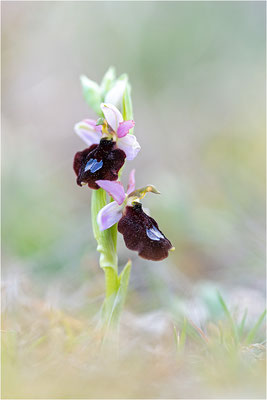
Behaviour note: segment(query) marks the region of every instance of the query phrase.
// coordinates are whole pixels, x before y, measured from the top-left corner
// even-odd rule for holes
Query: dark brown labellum
[[[108,180],[113,181],[118,179],[118,173],[121,167],[123,166],[126,155],[123,150],[121,150],[116,147],[116,143],[111,140],[101,139],[99,145],[95,144],[80,152],[77,152],[74,158],[73,168],[77,176],[77,184],[82,187],[82,183],[87,183],[90,188],[95,189],[99,188],[95,181],[100,180]]]
[[[123,234],[124,240],[127,247],[131,250],[138,251],[139,256],[149,260],[158,261],[168,257],[168,252],[172,247],[171,243],[159,229],[157,222],[152,218],[143,212],[141,203],[136,203],[132,206],[127,206],[124,214],[118,224],[118,231]]]

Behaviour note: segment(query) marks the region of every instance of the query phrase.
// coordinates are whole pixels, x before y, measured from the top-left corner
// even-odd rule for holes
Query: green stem
[[[98,212],[106,205],[106,192],[101,188],[92,192],[91,207],[91,212],[93,231],[98,244],[97,249],[100,253],[100,267],[103,268],[105,275],[106,292],[101,314],[102,323],[106,330],[105,336],[111,326],[116,327],[125,302],[126,297],[131,268],[131,263],[129,260],[120,275],[118,275],[118,262],[116,246],[117,244],[117,224],[106,230],[100,231],[97,221]]]
[[[105,275],[105,279],[106,295],[106,299],[113,295],[113,294],[117,292],[118,286],[118,276],[116,271],[114,271],[114,269],[109,267],[105,267],[104,269]]]
[[[101,232],[97,223],[97,215],[100,210],[106,205],[106,192],[101,188],[92,192],[91,207],[91,212],[93,231],[98,244],[97,249],[100,253],[100,267],[104,269],[106,282],[106,298],[113,294],[117,291],[118,285],[118,267],[117,263],[118,261],[116,249],[117,239],[117,225],[113,225],[115,226]]]

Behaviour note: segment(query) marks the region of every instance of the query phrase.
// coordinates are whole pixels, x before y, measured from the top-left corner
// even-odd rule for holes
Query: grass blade
[[[227,317],[231,327],[234,338],[234,341],[236,345],[238,344],[239,340],[238,331],[235,323],[227,306],[224,300],[218,290],[218,298],[221,305]]]
[[[241,322],[238,328],[239,333],[239,337],[242,338],[244,331],[246,321],[248,312],[248,309],[246,308],[243,315]]]
[[[266,315],[266,310],[264,310],[264,311],[260,316],[258,320],[254,326],[249,332],[245,340],[245,344],[251,344],[255,336],[263,321]]]

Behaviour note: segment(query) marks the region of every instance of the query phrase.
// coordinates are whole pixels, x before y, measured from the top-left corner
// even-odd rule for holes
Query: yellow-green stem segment
[[[118,287],[118,261],[116,249],[117,239],[117,224],[108,229],[101,232],[97,223],[97,217],[98,213],[106,204],[106,192],[101,188],[97,190],[93,190],[92,194],[91,205],[91,213],[93,230],[95,238],[98,244],[97,249],[100,253],[100,267],[104,269],[105,274],[106,284],[106,298],[113,294],[117,291]]]

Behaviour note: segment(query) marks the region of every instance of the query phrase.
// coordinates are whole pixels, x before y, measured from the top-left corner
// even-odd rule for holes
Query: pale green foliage
[[[100,86],[102,97],[111,89],[115,82],[116,77],[115,72],[115,68],[111,66],[107,71],[104,76],[103,78]]]
[[[224,299],[218,294],[218,301],[223,304],[223,313],[218,321],[215,317],[204,323],[201,327],[192,322],[189,316],[182,314],[169,317],[164,314],[155,320],[150,318],[150,323],[142,323],[142,315],[130,314],[122,320],[118,339],[107,334],[119,317],[126,293],[131,266],[129,261],[118,278],[119,288],[116,293],[105,301],[102,311],[107,318],[105,331],[95,331],[95,320],[89,320],[80,310],[75,316],[56,308],[46,309],[41,300],[27,293],[31,306],[30,310],[17,304],[17,309],[4,314],[2,338],[2,359],[4,366],[2,380],[2,398],[158,398],[160,392],[160,398],[218,398],[218,393],[223,398],[264,398],[265,388],[265,364],[264,331],[260,328],[265,315],[265,311],[252,326],[248,326],[242,317],[243,331],[236,340],[234,331],[238,331],[240,325]],[[19,329],[20,334],[14,328]]]
[[[101,103],[105,101],[105,98],[108,92],[120,81],[124,81],[126,89],[123,98],[123,115],[124,119],[132,119],[132,104],[130,96],[130,87],[128,82],[128,78],[127,74],[123,74],[116,79],[115,68],[111,66],[107,71],[104,76],[102,80],[100,85],[94,81],[83,75],[80,78],[84,97],[86,102],[97,114],[101,116],[102,112],[100,107]],[[129,118],[125,118],[126,115]]]
[[[82,75],[80,79],[81,79],[81,83],[85,100],[90,107],[97,113],[100,114],[101,112],[100,105],[102,100],[100,87],[97,83],[87,78],[86,76]]]
[[[263,322],[266,316],[266,310],[264,310],[262,314],[260,316],[258,320],[254,326],[251,329],[248,333],[246,338],[245,341],[246,344],[252,344],[255,337],[255,336]]]
[[[117,325],[126,299],[128,286],[129,282],[131,268],[132,264],[130,260],[129,260],[120,275],[118,276],[114,272],[114,270],[107,272],[109,273],[113,273],[113,277],[109,277],[106,273],[106,282],[113,279],[116,279],[117,286],[116,291],[107,296],[104,302],[101,312],[102,316],[102,320],[105,325],[105,331],[103,341],[107,334],[109,329]]]

